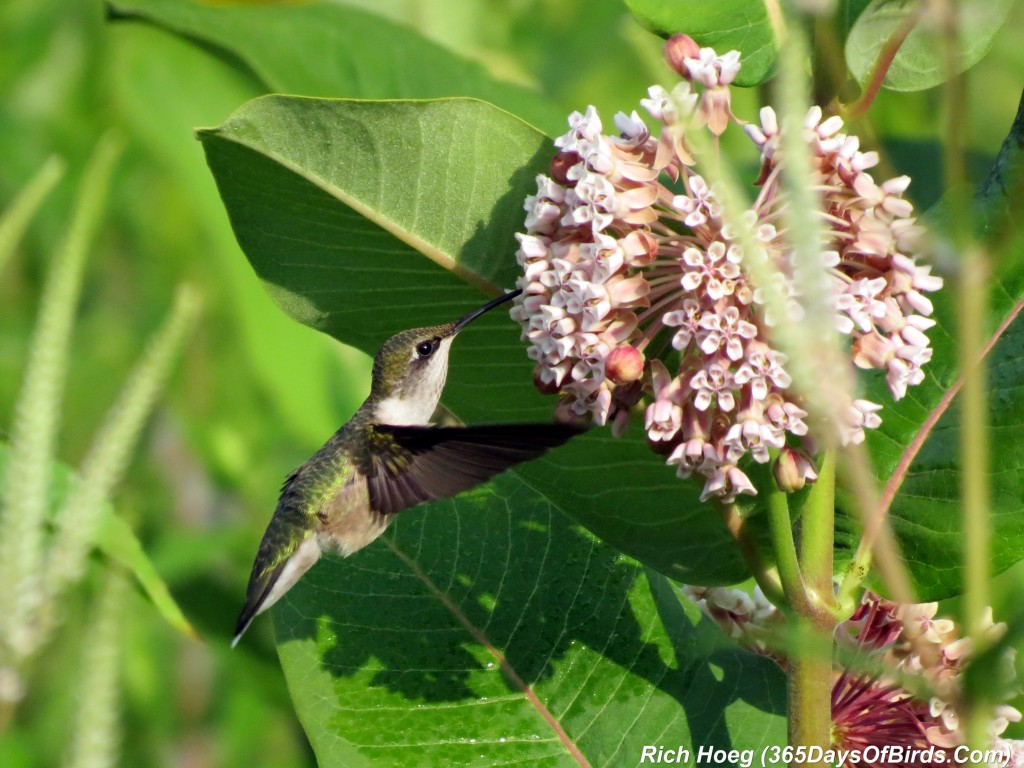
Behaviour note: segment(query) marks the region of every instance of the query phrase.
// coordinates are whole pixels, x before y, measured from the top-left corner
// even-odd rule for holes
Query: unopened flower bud
[[[582,161],[578,153],[562,151],[555,155],[550,164],[550,171],[551,177],[555,182],[565,185],[571,185],[575,183],[568,178],[568,171],[577,165]]]
[[[621,240],[620,243],[630,267],[641,267],[649,265],[658,254],[658,241],[651,233],[643,230],[634,230]]]
[[[851,357],[857,366],[864,369],[878,369],[883,368],[896,356],[892,341],[876,332],[858,336],[851,346]]]
[[[786,446],[781,451],[774,465],[773,469],[777,487],[785,493],[791,493],[802,489],[808,481],[812,482],[817,479],[817,474],[809,458],[801,451]]]
[[[544,394],[555,394],[559,392],[561,388],[557,382],[551,376],[549,371],[543,365],[539,365],[534,368],[533,375],[533,382],[538,391]]]
[[[607,378],[617,384],[627,384],[639,380],[643,375],[645,359],[643,353],[631,346],[626,345],[615,348],[609,355],[605,364],[605,371]]]
[[[671,68],[686,79],[690,79],[688,71],[683,62],[688,58],[697,58],[700,54],[700,47],[690,36],[683,34],[677,34],[667,39],[664,48],[664,54],[667,62]]]

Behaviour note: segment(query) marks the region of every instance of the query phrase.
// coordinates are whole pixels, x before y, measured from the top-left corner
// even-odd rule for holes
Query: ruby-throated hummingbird
[[[316,562],[323,551],[349,556],[380,536],[398,512],[425,501],[449,497],[475,486],[514,465],[537,457],[582,431],[579,427],[555,423],[472,426],[427,426],[437,407],[447,375],[449,348],[456,335],[475,318],[521,293],[517,290],[495,299],[453,323],[405,331],[390,338],[375,355],[370,395],[355,414],[308,460],[285,479],[275,511],[259,547],[248,584],[246,602],[238,618],[232,646],[236,645],[256,615],[273,606]]]

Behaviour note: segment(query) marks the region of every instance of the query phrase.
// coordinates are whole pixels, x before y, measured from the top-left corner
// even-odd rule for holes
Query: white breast
[[[403,399],[399,397],[391,397],[383,400],[379,403],[375,412],[376,421],[383,424],[398,425],[420,425],[427,424],[436,407],[436,402],[428,398],[415,398]]]

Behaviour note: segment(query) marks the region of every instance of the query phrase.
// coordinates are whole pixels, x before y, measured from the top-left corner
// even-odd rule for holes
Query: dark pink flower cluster
[[[901,605],[868,592],[853,615],[838,627],[835,642],[847,652],[840,656],[846,667],[836,670],[831,696],[833,746],[860,751],[869,746],[899,745],[920,751],[932,746],[945,751],[951,763],[954,749],[966,742],[959,721],[963,706],[961,674],[972,654],[971,640],[962,636],[953,620],[936,617],[937,603]],[[774,656],[782,665],[787,662],[770,639],[780,626],[781,613],[756,590],[753,596],[741,589],[692,587],[687,585],[681,590],[738,643],[760,653]],[[1021,721],[1021,713],[1010,705],[999,705],[988,728],[989,746],[1006,757],[1006,765],[1024,767],[1024,742],[1001,737],[1010,722]],[[984,631],[993,642],[1006,630],[1006,624],[993,624],[989,613]],[[1006,680],[1015,680],[1012,649],[1003,658]]]

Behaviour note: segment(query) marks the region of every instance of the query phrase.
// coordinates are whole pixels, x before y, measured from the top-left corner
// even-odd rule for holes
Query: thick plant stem
[[[789,744],[794,748],[790,766],[812,765],[804,748],[815,747],[827,750],[831,741],[832,646],[834,632],[838,622],[832,584],[834,533],[835,455],[829,452],[824,455],[818,479],[809,493],[804,506],[798,561],[799,574],[804,600],[791,602],[792,611],[789,616],[791,630],[787,655],[788,721]],[[776,555],[781,558],[793,545],[790,530],[789,542],[776,539]],[[782,523],[773,520],[773,531]]]
[[[835,619],[814,622],[794,613],[787,671],[788,707],[788,742],[793,747],[818,747],[827,751],[831,742],[832,636],[835,626]],[[820,762],[808,760],[807,755],[796,749],[789,764],[792,768],[796,766],[820,766]]]
[[[835,613],[837,607],[833,586],[835,499],[835,450],[830,450],[823,453],[818,479],[811,488],[803,510],[800,543],[800,561],[806,573],[806,588],[813,603]]]

